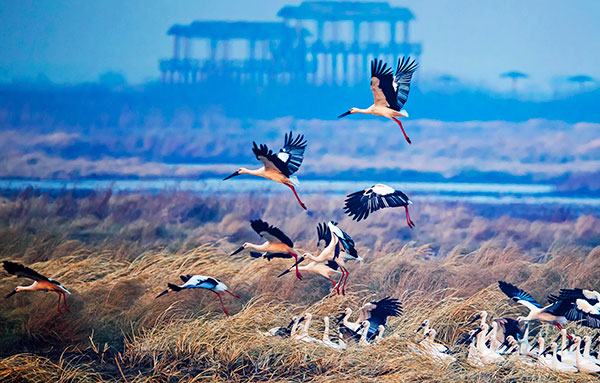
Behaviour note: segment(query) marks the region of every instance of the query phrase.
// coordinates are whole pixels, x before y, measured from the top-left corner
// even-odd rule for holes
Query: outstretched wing
[[[597,291],[581,289],[582,288],[577,288],[573,289],[561,289],[559,297],[562,299],[569,300],[573,301],[577,299],[585,299],[589,304],[593,305],[597,305],[600,301],[600,295]]]
[[[9,261],[3,261],[3,267],[9,274],[27,278],[31,279],[35,281],[49,281],[58,284],[58,283],[40,274],[32,269],[21,264]]]
[[[397,103],[397,93],[394,86],[394,81],[392,69],[385,64],[382,60],[374,59],[371,63],[371,89],[373,93],[374,101],[374,105],[379,106],[388,107],[395,110],[400,110],[400,109]]]
[[[331,232],[327,224],[328,223],[319,223],[317,226],[317,230],[318,238],[317,247],[318,247],[322,239],[325,243],[325,246],[328,246],[331,240]]]
[[[411,62],[411,57],[403,57],[398,60],[398,64],[394,80],[394,88],[397,93],[396,100],[397,109],[392,108],[399,111],[404,105],[408,97],[409,92],[410,88],[410,84],[413,74],[418,66],[414,58]]]
[[[332,229],[330,230],[339,240],[345,252],[349,255],[355,258],[358,258],[358,254],[353,239],[345,232],[338,227],[334,222],[330,222]]]
[[[278,228],[268,224],[267,222],[258,219],[251,221],[251,226],[254,231],[269,242],[274,243],[282,243],[290,247],[293,247],[293,241],[288,237]]]
[[[367,218],[369,214],[383,208],[392,207],[406,206],[412,203],[408,197],[402,192],[394,189],[386,185],[378,184],[370,188],[352,193],[348,195],[345,201],[345,213],[355,220],[359,221]]]
[[[498,284],[501,291],[514,301],[521,304],[525,306],[531,310],[538,308],[542,308],[542,306],[528,293],[509,283],[503,281],[499,281]]]
[[[253,142],[253,152],[258,160],[262,162],[266,169],[278,171],[287,177],[291,175],[287,166],[275,153],[264,144],[257,146],[256,142]]]
[[[304,153],[307,143],[303,135],[299,135],[294,139],[291,131],[288,136],[287,132],[284,141],[284,145],[277,155],[277,158],[283,162],[286,166],[289,174],[284,174],[288,177],[297,171],[303,162]]]
[[[381,325],[385,326],[389,316],[398,316],[402,314],[402,306],[398,299],[389,297],[384,298],[375,302],[371,302],[371,304],[376,306],[368,312],[369,329],[368,330],[368,339],[371,339],[375,337],[378,331],[378,327]]]
[[[576,299],[571,305],[570,309],[566,312],[564,316],[569,320],[578,322],[582,325],[587,327],[596,328],[600,328],[600,310],[596,307],[592,305],[585,299]]]

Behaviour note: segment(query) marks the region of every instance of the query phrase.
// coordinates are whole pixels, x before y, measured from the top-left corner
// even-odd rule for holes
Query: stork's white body
[[[575,341],[576,350],[575,348],[576,361],[576,365],[578,370],[582,372],[591,373],[596,373],[600,372],[600,365],[584,358],[583,357],[580,351],[581,338],[577,337],[576,336]]]

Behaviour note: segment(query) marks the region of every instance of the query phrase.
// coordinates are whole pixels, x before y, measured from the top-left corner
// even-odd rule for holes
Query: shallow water
[[[553,186],[544,184],[518,184],[472,183],[400,182],[387,184],[404,192],[412,199],[440,201],[456,201],[480,204],[550,204],[600,207],[600,198],[586,197],[572,197],[555,195]],[[0,180],[0,189],[18,190],[29,186],[44,190],[55,190],[68,189],[91,190],[111,188],[115,191],[146,191],[155,192],[163,190],[175,190],[208,193],[252,192],[257,193],[286,192],[287,188],[272,182],[268,182],[264,180],[240,178],[225,182],[220,179],[212,178],[197,180],[161,179],[147,180],[87,180],[71,181],[49,180],[34,181],[30,180]],[[371,186],[378,182],[370,181],[344,181],[304,180],[297,189],[300,194],[322,193],[336,195],[345,194]]]

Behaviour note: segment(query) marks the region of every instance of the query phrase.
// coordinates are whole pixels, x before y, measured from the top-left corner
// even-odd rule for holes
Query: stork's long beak
[[[291,271],[294,267],[304,261],[304,257],[300,257],[296,263],[284,271],[279,275],[278,274],[278,278],[286,274]]]
[[[236,176],[240,175],[239,171],[237,171],[232,174],[224,178],[223,180],[227,180]]]
[[[338,118],[341,118],[346,116],[352,113],[350,112],[352,111],[348,111],[346,112],[345,112],[339,115]]]
[[[158,295],[157,295],[155,299],[160,297],[172,291],[170,290],[172,289],[167,289],[165,290]]]
[[[17,293],[16,289],[14,290],[5,296],[5,300],[6,299]]]
[[[244,247],[242,246],[239,248],[231,254],[229,255],[231,256],[235,255],[239,253],[244,250]]]
[[[467,326],[473,323],[482,317],[481,316],[480,314],[476,315],[467,325]]]
[[[425,323],[423,323],[414,331],[418,333],[425,325]]]

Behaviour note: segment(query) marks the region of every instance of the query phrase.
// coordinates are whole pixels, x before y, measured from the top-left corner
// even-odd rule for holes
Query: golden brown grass
[[[466,206],[422,204],[413,215],[420,226],[413,232],[406,228],[401,212],[389,211],[386,215],[374,215],[366,222],[356,223],[343,218],[331,199],[308,198],[315,215],[292,214],[290,205],[277,212],[278,196],[269,202],[242,197],[223,201],[224,208],[209,198],[176,193],[167,195],[112,195],[107,207],[105,198],[31,196],[10,199],[1,206],[5,214],[0,237],[2,258],[18,260],[63,283],[74,294],[68,297],[72,312],[61,315],[55,312],[56,297],[49,294],[16,294],[0,313],[0,355],[0,381],[113,382],[243,382],[351,381],[384,382],[594,381],[594,377],[583,375],[557,375],[514,363],[475,370],[464,363],[464,351],[456,364],[446,366],[408,352],[410,344],[416,340],[413,332],[423,319],[430,318],[440,340],[452,346],[462,333],[461,327],[480,310],[485,309],[493,316],[516,315],[523,313],[496,289],[496,280],[505,279],[521,286],[543,302],[546,294],[565,286],[600,287],[593,274],[600,260],[597,219],[588,215],[558,222],[502,216],[483,217]],[[355,238],[365,262],[349,264],[351,273],[346,297],[329,295],[330,283],[319,276],[309,275],[301,282],[291,276],[275,277],[291,262],[254,260],[245,253],[231,258],[228,254],[243,241],[260,241],[248,228],[247,219],[262,216],[283,228],[304,249],[314,249],[316,219],[334,218]],[[355,309],[368,300],[395,295],[404,303],[404,315],[390,320],[385,341],[367,348],[354,347],[342,352],[316,345],[264,337],[256,331],[287,324],[291,317],[308,311],[314,314],[311,336],[320,337],[323,316],[334,318],[347,306]],[[210,274],[222,280],[243,299],[224,298],[232,317],[225,319],[215,295],[205,291],[188,291],[156,298],[168,282],[178,282],[178,275],[186,273]],[[23,282],[0,272],[0,295]],[[555,334],[546,326],[535,327],[544,335]],[[197,206],[193,211],[182,206]],[[592,333],[578,328],[577,333]]]

